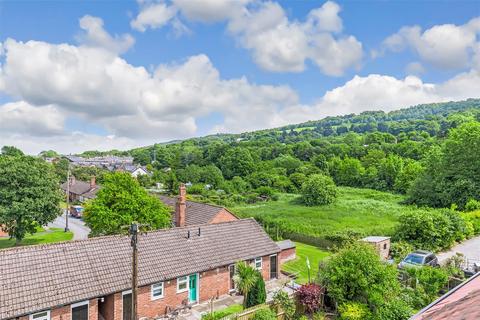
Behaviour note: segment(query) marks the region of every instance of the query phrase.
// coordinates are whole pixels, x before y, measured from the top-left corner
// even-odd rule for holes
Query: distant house
[[[86,200],[95,198],[97,193],[101,187],[96,184],[96,178],[93,176],[89,182],[77,180],[74,176],[70,176],[70,186],[68,187],[69,193],[69,200],[73,202],[78,201],[82,202]],[[67,182],[65,182],[59,187],[67,194]]]
[[[172,212],[172,221],[173,225],[178,227],[202,224],[209,224],[239,220],[236,216],[226,208],[219,206],[186,200],[186,190],[185,185],[181,185],[179,189],[179,195],[177,198],[160,195],[159,198],[162,202],[171,208]]]
[[[128,165],[123,165],[125,166],[121,166],[116,169],[118,171],[122,171],[130,173],[135,178],[141,175],[151,175],[151,174],[144,166]]]
[[[380,236],[369,236],[364,238],[361,240],[372,245],[375,249],[379,255],[382,260],[386,260],[389,258],[390,252],[390,246],[391,244],[390,237]]]
[[[480,273],[476,274],[464,282],[436,300],[413,316],[411,320],[476,320],[480,319]]]
[[[35,320],[131,320],[132,293],[131,280],[131,245],[129,236],[115,235],[53,244],[11,248],[0,251],[0,319]],[[253,265],[266,281],[278,277],[281,264],[278,260],[280,250],[253,218],[220,223],[159,230],[138,235],[138,318],[156,319],[179,307],[209,301],[236,291],[234,279],[236,262],[245,261]]]

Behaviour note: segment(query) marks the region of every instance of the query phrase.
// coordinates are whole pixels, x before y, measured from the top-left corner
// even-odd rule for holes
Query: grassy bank
[[[278,201],[274,201],[236,206],[231,209],[241,217],[254,217],[266,224],[272,223],[284,232],[294,232],[317,237],[322,237],[350,230],[367,235],[391,235],[398,221],[398,217],[403,211],[416,209],[400,204],[404,197],[399,195],[367,189],[339,187],[339,196],[335,203],[324,206],[307,207],[300,202],[300,196],[295,194],[281,194]]]
[[[22,246],[30,245],[51,243],[70,240],[74,237],[72,232],[64,232],[64,230],[60,228],[50,228],[47,230],[40,229],[37,233],[31,235],[27,235],[20,243],[19,245]],[[10,248],[15,246],[15,239],[0,238],[0,249]]]
[[[293,260],[286,263],[282,266],[282,270],[298,275],[296,281],[298,283],[302,284],[308,282],[308,278],[307,257],[308,257],[311,266],[310,273],[311,280],[314,280],[318,272],[318,268],[319,262],[329,256],[331,253],[327,251],[321,250],[320,248],[313,246],[297,242],[295,242],[296,246],[296,254],[297,258]]]

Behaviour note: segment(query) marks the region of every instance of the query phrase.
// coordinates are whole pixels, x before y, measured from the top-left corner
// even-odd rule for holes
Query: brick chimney
[[[177,227],[181,227],[185,226],[186,208],[186,188],[184,184],[182,183],[179,188],[179,195],[177,199],[176,206],[176,225]]]
[[[96,177],[94,176],[92,176],[90,180],[90,188],[93,189],[96,187]]]

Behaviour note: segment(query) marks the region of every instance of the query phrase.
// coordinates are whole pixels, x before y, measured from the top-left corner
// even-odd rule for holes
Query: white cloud
[[[480,34],[480,17],[471,20],[466,24],[458,26],[453,24],[436,25],[424,31],[418,26],[403,27],[396,33],[385,39],[383,43],[382,54],[386,51],[398,52],[403,51],[409,48],[415,53],[424,61],[440,69],[460,69],[469,68],[474,65],[474,54],[480,44],[476,37]]]
[[[178,33],[185,33],[186,27],[180,20],[179,16],[189,21],[209,23],[223,21],[227,21],[228,31],[238,42],[240,46],[251,51],[255,63],[265,70],[276,72],[302,72],[305,68],[305,62],[309,60],[313,61],[323,73],[333,76],[340,76],[348,69],[354,67],[359,68],[363,53],[362,45],[355,37],[341,34],[343,24],[339,14],[341,9],[339,5],[332,1],[328,1],[320,7],[310,11],[304,22],[289,19],[279,3],[268,1],[234,0],[208,0],[204,1],[172,0],[171,4],[166,2],[141,2],[139,15],[130,23],[133,28],[143,32],[148,28],[154,29],[163,27],[170,22]]]
[[[113,37],[104,29],[103,22],[101,18],[85,15],[79,21],[80,28],[84,30],[84,33],[80,34],[78,37],[81,43],[87,46],[100,47],[115,53],[122,53],[128,50],[135,42],[134,38],[128,34],[124,34],[120,36],[116,35]]]
[[[27,133],[34,136],[48,136],[60,134],[63,132],[64,116],[60,113],[58,109],[53,106],[49,106],[35,107],[23,101],[13,102],[0,105],[0,131],[2,135],[11,134]]]
[[[140,12],[135,19],[131,21],[131,27],[139,31],[143,32],[147,30],[147,28],[155,29],[160,28],[164,26],[172,20],[173,20],[177,13],[177,8],[162,1],[158,2],[148,2],[140,2],[141,8]]]
[[[193,56],[181,63],[158,66],[153,74],[142,67],[135,67],[113,54],[102,49],[64,44],[55,45],[43,42],[31,41],[24,43],[10,39],[5,42],[6,56],[4,68],[0,81],[6,83],[5,89],[8,94],[36,106],[47,105],[55,105],[69,115],[79,117],[101,126],[114,136],[133,138],[144,141],[155,136],[158,141],[193,136],[197,130],[195,119],[216,112],[222,113],[226,121],[231,123],[230,131],[237,132],[245,128],[257,129],[269,124],[268,113],[299,101],[296,93],[287,86],[254,85],[244,78],[223,80],[206,55]],[[253,122],[247,114],[259,114],[258,118]]]
[[[231,19],[228,27],[231,34],[237,37],[241,46],[252,51],[253,58],[258,65],[265,70],[279,72],[299,72],[304,70],[306,60],[310,59],[318,66],[323,73],[333,76],[341,76],[348,68],[359,67],[363,54],[362,45],[354,36],[333,36],[342,30],[342,22],[338,14],[341,8],[335,3],[329,1],[319,8],[313,10],[309,13],[306,22],[290,21],[282,8],[278,3],[272,2],[259,3],[256,7],[246,8]]]

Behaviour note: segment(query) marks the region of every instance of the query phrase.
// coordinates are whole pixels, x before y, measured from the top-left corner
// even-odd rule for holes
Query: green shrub
[[[257,277],[256,281],[253,286],[249,292],[247,296],[246,307],[247,308],[265,303],[266,299],[266,293],[265,284],[262,275],[257,270]]]
[[[476,235],[480,234],[480,210],[474,210],[476,211],[466,212],[461,214],[462,218],[468,223],[468,221],[471,225],[473,229],[473,233]]]
[[[392,242],[390,249],[390,253],[392,257],[397,263],[404,259],[409,253],[413,251],[413,246],[410,244],[404,241],[399,241],[395,242]]]
[[[409,286],[413,288],[422,298],[425,304],[427,304],[431,302],[437,298],[440,291],[442,289],[448,284],[448,274],[446,269],[441,268],[425,267],[420,268],[411,268],[407,269],[407,272],[410,277]]]
[[[307,181],[302,184],[302,190],[301,190],[303,202],[308,206],[323,205],[329,204],[334,202],[337,196],[337,190],[336,186],[331,177],[319,174],[315,174],[310,177]]]
[[[347,302],[340,305],[338,309],[340,314],[340,318],[338,319],[345,320],[364,320],[371,319],[372,314],[367,305],[362,303],[356,302]]]
[[[378,320],[404,320],[408,319],[412,316],[413,312],[412,308],[404,301],[399,298],[390,301],[381,305],[375,312],[373,319]]]
[[[415,248],[435,251],[451,247],[455,241],[460,241],[466,238],[469,233],[468,227],[464,219],[458,213],[451,210],[433,210],[423,209],[425,210],[408,211],[400,216],[399,223],[395,233],[395,239],[405,241],[411,243]]]
[[[274,305],[275,305],[283,311],[285,320],[290,320],[294,318],[295,312],[295,304],[294,300],[290,298],[286,292],[281,290],[279,290],[274,293],[273,298]]]
[[[207,192],[204,185],[202,184],[194,184],[186,189],[189,194],[196,194],[201,195]]]
[[[479,210],[480,208],[480,201],[479,201],[475,199],[469,199],[466,204],[465,207],[465,211],[469,212],[472,211]]]
[[[263,308],[257,311],[256,311],[252,319],[255,320],[275,320],[277,319],[276,315],[273,311],[268,308]]]

